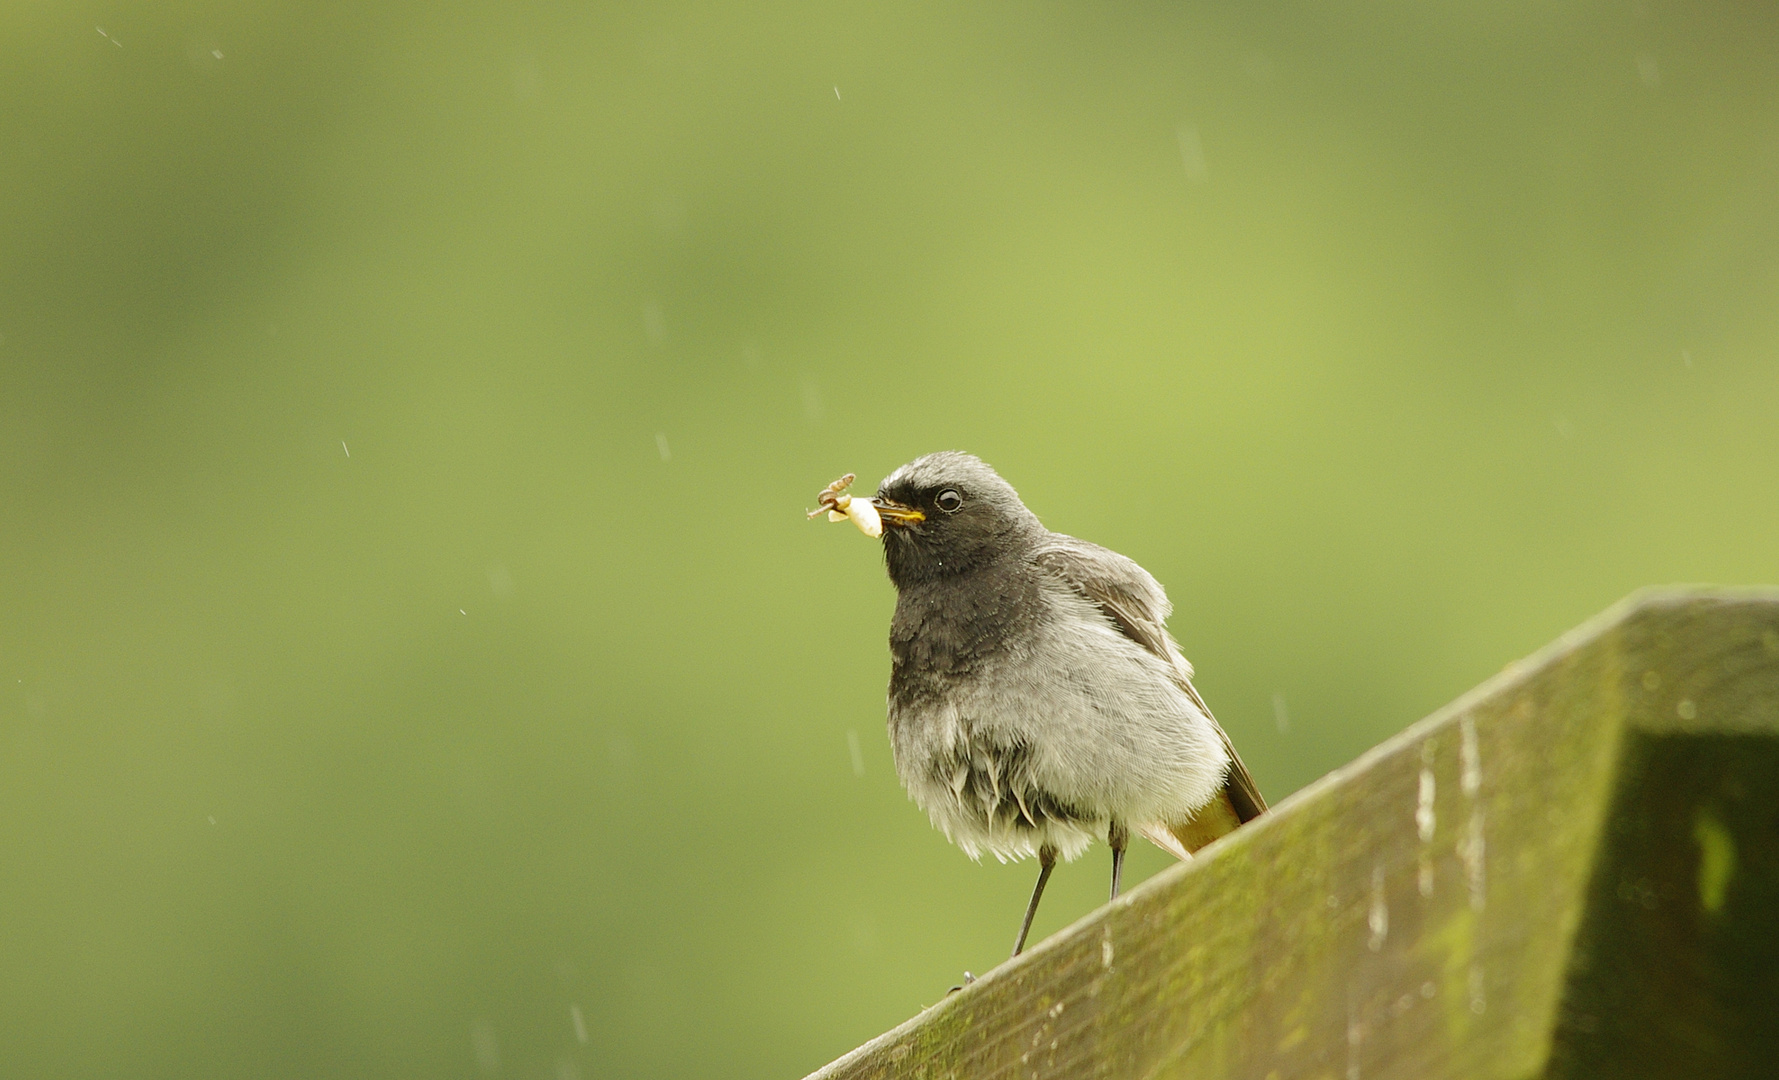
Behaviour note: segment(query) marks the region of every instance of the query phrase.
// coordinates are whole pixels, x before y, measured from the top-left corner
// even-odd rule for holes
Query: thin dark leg
[[[1041,897],[1056,862],[1057,852],[1054,847],[1045,844],[1039,851],[1040,872],[1024,917],[1012,954],[1015,958],[1022,952]]]
[[[1120,892],[1122,866],[1129,839],[1128,828],[1115,821],[1109,826],[1108,841],[1112,851],[1112,872],[1110,898],[1115,900]]]

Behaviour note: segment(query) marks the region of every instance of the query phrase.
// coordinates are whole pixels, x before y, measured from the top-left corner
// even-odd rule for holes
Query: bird
[[[1119,896],[1125,854],[1132,832],[1181,859],[1266,812],[1268,806],[1241,758],[1193,684],[1194,671],[1165,625],[1173,609],[1161,584],[1135,561],[1102,546],[1047,529],[992,466],[965,451],[941,451],[910,461],[882,480],[866,511],[854,505],[852,515],[867,533],[880,535],[886,569],[897,595],[889,636],[891,656],[887,725],[898,779],[943,834],[974,860],[986,852],[1004,861],[1036,856],[1040,869],[1012,951],[1021,954],[1055,862],[1075,860],[1102,834],[1111,848],[1111,897]]]

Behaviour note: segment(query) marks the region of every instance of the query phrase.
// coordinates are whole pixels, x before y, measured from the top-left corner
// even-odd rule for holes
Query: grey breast
[[[899,774],[916,801],[932,811],[935,798],[955,803],[955,811],[981,817],[985,825],[1029,828],[1049,822],[1093,820],[1093,809],[1075,804],[1037,779],[1036,743],[1042,739],[1044,685],[1058,675],[1042,662],[1043,619],[1053,609],[1053,598],[1044,594],[1048,582],[1022,561],[1009,560],[960,577],[924,582],[902,590],[891,626],[892,671],[889,696],[889,726]]]

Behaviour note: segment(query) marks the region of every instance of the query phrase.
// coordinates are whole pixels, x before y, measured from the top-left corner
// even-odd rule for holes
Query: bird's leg
[[[1123,862],[1129,839],[1128,829],[1121,823],[1114,820],[1109,827],[1107,839],[1112,851],[1112,871],[1110,897],[1115,900],[1119,894],[1120,890]]]
[[[1056,848],[1050,845],[1043,845],[1039,851],[1040,873],[1031,897],[1012,953],[1014,957],[1018,956],[1022,951],[1043,892],[1054,867],[1058,854]]]

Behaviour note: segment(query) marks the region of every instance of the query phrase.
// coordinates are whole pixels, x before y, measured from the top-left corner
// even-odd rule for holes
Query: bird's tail
[[[1151,823],[1133,826],[1133,830],[1182,861],[1213,841],[1232,832],[1243,823],[1227,793],[1224,789],[1206,806],[1199,809],[1190,820],[1171,824]]]
[[[1225,784],[1208,804],[1196,811],[1190,820],[1177,823],[1156,823],[1133,826],[1135,831],[1178,858],[1187,859],[1191,854],[1266,812],[1267,806],[1248,770],[1218,725],[1230,762]]]

